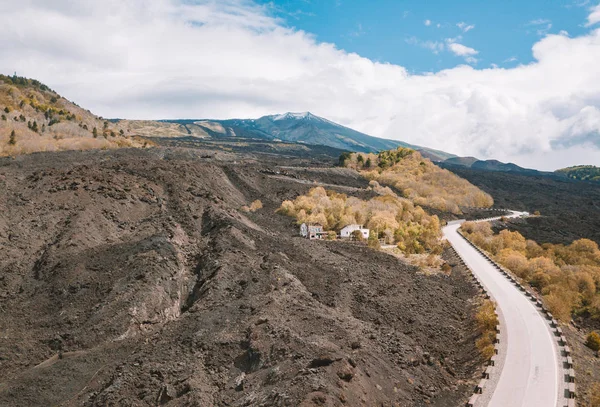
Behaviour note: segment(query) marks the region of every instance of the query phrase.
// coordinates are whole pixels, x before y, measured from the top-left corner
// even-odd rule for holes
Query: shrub
[[[589,348],[595,351],[600,351],[600,336],[597,332],[593,331],[587,336],[587,337],[585,345]]]
[[[356,230],[351,233],[351,239],[357,241],[361,242],[365,240],[361,231],[360,230]]]
[[[498,320],[495,311],[494,303],[489,300],[485,300],[481,305],[475,317],[480,337],[476,342],[476,346],[484,358],[489,359],[494,355],[494,343],[496,336],[496,327],[498,324]]]
[[[534,216],[539,216],[541,215],[539,210],[537,210],[533,212]]]
[[[592,407],[600,407],[600,383],[595,383],[591,385],[590,398],[589,406]]]
[[[11,145],[15,145],[16,143],[16,135],[14,130],[12,130],[12,131],[9,138],[8,144]]]
[[[243,210],[246,212],[254,212],[263,207],[263,205],[261,201],[260,200],[256,200],[252,202],[250,206],[243,206],[242,209]]]
[[[328,231],[326,235],[326,240],[335,240],[337,239],[337,235],[336,232],[332,231]]]

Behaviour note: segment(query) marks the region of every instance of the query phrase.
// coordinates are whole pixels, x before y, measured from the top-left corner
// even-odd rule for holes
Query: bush
[[[593,383],[591,387],[589,407],[600,407],[600,383]]]
[[[361,242],[365,240],[361,231],[360,230],[356,230],[351,233],[351,239],[357,241]]]
[[[600,351],[600,336],[597,332],[593,331],[587,336],[586,342],[586,346],[591,349],[595,351]]]
[[[14,130],[12,130],[12,131],[9,138],[8,144],[11,145],[15,145],[16,143],[16,135]]]
[[[260,200],[256,200],[252,202],[250,206],[243,206],[242,209],[243,210],[246,212],[254,212],[263,207],[263,205],[261,201]]]
[[[332,231],[328,231],[326,235],[326,240],[335,240],[337,239],[337,235],[336,232]]]
[[[495,313],[494,303],[489,300],[485,300],[479,308],[475,318],[481,336],[476,342],[476,346],[484,358],[489,359],[494,355],[494,344],[496,336],[496,327],[498,324],[498,319]]]

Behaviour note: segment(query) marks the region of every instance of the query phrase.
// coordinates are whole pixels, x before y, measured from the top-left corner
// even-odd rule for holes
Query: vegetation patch
[[[288,200],[283,202],[277,212],[297,219],[297,224],[308,223],[319,224],[327,231],[337,231],[348,225],[355,224],[364,225],[370,229],[369,246],[376,247],[380,239],[387,244],[394,244],[405,253],[423,253],[428,252],[438,254],[442,253],[440,221],[437,216],[430,216],[419,206],[415,205],[409,200],[397,196],[389,189],[381,188],[377,183],[371,185],[380,192],[386,194],[367,200],[352,197],[319,187],[313,188],[305,195],[300,196],[292,201]]]
[[[473,243],[492,254],[496,260],[540,292],[543,296],[547,306],[556,317],[567,323],[573,315],[600,320],[600,293],[596,290],[600,285],[600,251],[597,243],[588,239],[579,239],[568,245],[547,243],[540,245],[534,241],[525,239],[520,233],[504,230],[494,235],[490,224],[486,222],[482,223],[467,222],[462,225],[462,230]]]
[[[395,150],[383,151],[378,154],[350,153],[345,153],[340,156],[340,165],[358,170],[367,179],[376,181],[383,185],[390,186],[402,191],[403,196],[417,205],[430,207],[441,211],[462,214],[461,207],[491,207],[494,202],[491,196],[470,183],[447,170],[438,167],[428,159],[422,157],[420,153],[406,148],[399,148]]]
[[[490,300],[484,300],[479,309],[476,315],[477,326],[480,333],[480,338],[476,341],[476,345],[481,354],[487,359],[491,358],[494,354],[495,350],[494,344],[496,337],[496,328],[499,322],[496,314],[495,313],[495,308],[494,303]]]

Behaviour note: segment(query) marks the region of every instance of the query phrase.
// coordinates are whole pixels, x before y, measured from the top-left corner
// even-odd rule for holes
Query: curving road
[[[548,324],[529,299],[488,261],[457,233],[462,221],[451,222],[443,231],[444,235],[482,283],[496,303],[504,325],[502,329],[506,331],[506,344],[503,367],[497,380],[490,381],[490,386],[483,391],[486,395],[484,405],[491,407],[562,407],[562,399],[559,395],[559,378],[563,373],[558,347]],[[520,216],[524,213],[514,212],[509,217]]]

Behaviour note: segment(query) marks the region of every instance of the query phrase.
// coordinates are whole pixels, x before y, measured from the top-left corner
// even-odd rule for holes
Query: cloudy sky
[[[66,97],[104,117],[148,119],[175,118],[251,118],[289,111],[309,111],[369,134],[435,148],[458,154],[515,162],[519,165],[549,170],[576,164],[600,164],[600,6],[597,0],[529,0],[525,3],[500,0],[479,1],[305,0],[260,1],[238,0],[4,0],[0,1],[0,72],[37,78]]]

